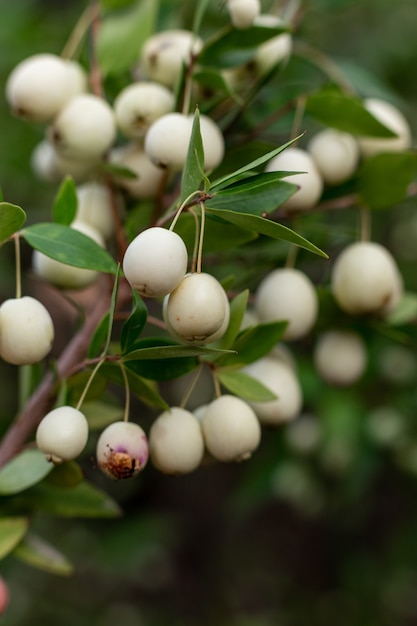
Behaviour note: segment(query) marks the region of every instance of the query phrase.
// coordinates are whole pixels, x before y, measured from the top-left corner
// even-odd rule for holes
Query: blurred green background
[[[125,514],[117,520],[57,520],[41,514],[34,520],[34,529],[54,543],[76,566],[72,577],[57,577],[22,564],[10,557],[0,563],[0,573],[10,584],[11,605],[0,623],[9,626],[55,625],[64,626],[161,626],[411,626],[417,623],[417,358],[414,345],[406,345],[380,335],[369,337],[370,363],[365,378],[352,389],[335,392],[319,381],[306,354],[301,353],[297,364],[304,391],[306,412],[296,424],[276,430],[265,429],[261,447],[250,461],[239,465],[205,465],[189,477],[166,477],[149,467],[141,476],[125,484],[112,484],[99,474],[91,460],[94,445],[81,463],[87,476],[119,502]],[[329,55],[363,86],[363,93],[386,94],[401,107],[417,135],[417,83],[414,76],[417,59],[417,8],[414,0],[313,0],[305,3],[305,15],[296,36]],[[4,96],[4,83],[11,69],[23,58],[37,52],[60,52],[85,3],[80,1],[0,0],[0,183],[6,200],[24,206],[30,222],[48,215],[56,187],[36,179],[30,167],[30,155],[45,130],[11,117]],[[0,363],[0,432],[17,406],[14,367]],[[396,208],[397,214],[379,217],[378,231],[392,245],[391,229],[404,221],[409,226],[416,207],[413,199]],[[5,245],[0,251],[0,298],[8,297],[14,290],[13,250]],[[195,2],[161,1],[161,24],[189,20]],[[412,288],[416,287],[414,239],[405,255],[400,237],[399,260]],[[212,17],[224,3],[213,1]]]

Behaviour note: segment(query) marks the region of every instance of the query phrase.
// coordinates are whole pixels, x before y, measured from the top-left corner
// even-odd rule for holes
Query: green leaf
[[[116,276],[113,287],[111,301],[109,310],[108,325],[106,341],[105,345],[103,349],[103,354],[107,354],[111,341],[112,334],[113,328],[114,317],[117,304],[117,298],[119,282],[120,274],[120,264],[118,264]]]
[[[187,157],[183,169],[181,181],[181,189],[179,201],[180,205],[193,193],[201,188],[203,180],[207,189],[210,184],[204,173],[204,152],[200,129],[200,116],[198,106],[195,111],[191,135],[187,153]]]
[[[218,369],[216,374],[221,384],[230,392],[246,400],[259,402],[275,400],[277,396],[273,393],[261,383],[246,373],[238,370]]]
[[[163,360],[173,358],[183,358],[204,355],[211,355],[215,353],[223,353],[226,351],[222,350],[199,346],[185,345],[174,345],[161,343],[160,345],[148,347],[137,348],[123,356],[123,361],[126,362],[142,360]]]
[[[371,208],[376,209],[388,208],[402,201],[407,195],[407,191],[417,172],[417,155],[411,152],[400,152],[398,153],[381,153],[365,161],[358,174],[358,192],[365,204]]]
[[[246,329],[239,333],[232,347],[236,354],[231,355],[227,355],[216,361],[223,367],[240,367],[250,363],[268,354],[276,344],[280,341],[288,323],[287,321],[273,322],[260,324]]]
[[[199,35],[200,28],[203,21],[204,15],[207,10],[211,0],[200,0],[196,3],[194,16],[193,20],[192,31],[195,35]]]
[[[94,358],[103,352],[103,348],[106,342],[108,332],[110,316],[108,311],[103,317],[96,328],[93,336],[91,340],[88,352],[88,358]]]
[[[3,467],[0,471],[0,495],[9,495],[18,493],[32,486],[42,480],[53,468],[53,464],[49,463],[42,452],[37,449],[30,449],[24,451],[16,456]]]
[[[4,242],[22,227],[26,220],[26,214],[21,207],[7,202],[0,202],[0,243]]]
[[[210,193],[218,192],[222,189],[229,186],[233,183],[242,179],[242,175],[261,166],[279,154],[284,150],[302,137],[305,133],[302,133],[290,141],[260,156],[231,173],[227,174],[212,182],[209,189]],[[285,176],[289,174],[286,172]]]
[[[272,238],[289,242],[325,258],[328,258],[328,255],[306,239],[292,230],[276,222],[259,216],[230,210],[218,209],[214,209],[207,205],[206,211],[240,227]]]
[[[104,76],[116,75],[131,68],[139,59],[141,49],[143,44],[154,31],[160,3],[156,0],[143,0],[125,10],[108,14],[103,20],[100,28],[97,46],[97,50],[100,68]]]
[[[71,176],[66,176],[61,183],[54,200],[53,209],[53,218],[54,222],[65,225],[70,225],[73,221],[76,215],[78,202],[75,183]]]
[[[164,410],[170,409],[169,407],[158,391],[155,383],[149,380],[146,380],[130,368],[128,363],[125,370],[128,378],[130,392],[134,393],[143,403],[150,407],[157,408]],[[116,363],[106,363],[101,367],[100,371],[106,375],[108,379],[124,387],[125,383],[120,366]],[[194,367],[194,362],[192,368]]]
[[[395,309],[384,318],[386,322],[391,325],[396,326],[413,323],[417,320],[417,293],[405,292],[402,297],[398,305],[394,308]]]
[[[0,560],[8,554],[17,546],[27,532],[29,525],[29,520],[24,517],[8,517],[3,517],[0,521]]]
[[[249,290],[247,289],[234,297],[230,304],[230,319],[228,327],[219,344],[223,348],[231,348],[233,345],[240,330],[247,306],[249,295]]]
[[[288,172],[272,172],[270,173],[262,173],[238,182],[224,190],[218,192],[205,203],[208,208],[225,209],[245,213],[259,215],[268,214],[275,210],[293,195],[297,189],[296,185],[280,180],[283,176],[288,176]]]
[[[89,237],[78,231],[66,225],[50,223],[36,223],[22,230],[22,235],[31,246],[48,256],[61,262],[72,266],[104,272],[113,274],[117,274],[117,264],[107,251]]]
[[[306,112],[313,117],[324,124],[352,134],[380,137],[394,137],[397,135],[381,123],[370,113],[365,108],[361,100],[355,96],[347,95],[332,87],[325,87],[324,89],[308,97],[306,103]]]
[[[119,516],[121,512],[119,505],[108,495],[91,484],[85,481],[72,487],[63,489],[55,486],[42,483],[34,487],[27,493],[25,501],[29,503],[39,511],[58,516],[72,518],[76,517],[81,518],[113,518]]]
[[[61,488],[73,487],[82,482],[84,478],[83,472],[79,464],[74,461],[68,461],[55,466],[53,470],[46,479],[46,482],[51,485]],[[83,403],[83,413],[87,416],[85,408],[91,403]]]
[[[48,542],[36,535],[28,533],[15,549],[13,555],[25,563],[36,568],[56,575],[67,576],[73,574],[73,567],[69,560],[60,552]]]
[[[211,38],[207,40],[201,52],[198,57],[198,64],[211,66],[219,68],[230,67],[243,64],[249,61],[253,58],[256,48],[267,40],[289,30],[284,27],[275,27],[253,26],[242,32],[241,30],[228,27]]]
[[[123,325],[121,332],[121,337],[120,341],[122,354],[128,352],[131,347],[138,339],[146,323],[148,313],[147,308],[139,294],[134,290],[132,290],[132,294],[133,302],[132,311],[129,317]]]

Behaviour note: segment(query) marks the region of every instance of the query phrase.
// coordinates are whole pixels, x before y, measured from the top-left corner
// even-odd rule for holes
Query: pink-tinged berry
[[[139,473],[145,466],[148,460],[149,455],[147,438],[145,433],[139,425],[131,422],[119,421],[111,424],[102,432],[97,442],[96,455],[98,465],[103,472],[112,479],[117,480],[129,478]]]

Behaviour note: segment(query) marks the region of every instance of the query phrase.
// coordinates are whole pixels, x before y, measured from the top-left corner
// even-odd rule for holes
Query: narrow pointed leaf
[[[231,348],[240,330],[247,305],[249,296],[249,290],[245,290],[237,295],[230,303],[230,319],[228,327],[225,333],[218,344],[223,348]]]
[[[180,204],[194,192],[202,188],[203,181],[206,182],[204,186],[208,188],[208,182],[204,173],[204,152],[200,129],[200,115],[198,106],[195,111],[191,135],[187,155],[182,174],[181,185],[181,191],[179,200]]]
[[[118,264],[116,276],[113,287],[111,301],[109,310],[107,336],[105,345],[103,349],[103,354],[107,354],[111,341],[112,334],[113,328],[114,317],[117,304],[117,298],[119,282],[120,274],[120,264]]]
[[[113,518],[119,516],[121,512],[119,505],[107,494],[88,482],[84,481],[71,488],[60,488],[44,483],[37,485],[27,492],[25,502],[27,502],[40,511],[58,516],[72,518]]]
[[[240,367],[256,360],[269,353],[272,349],[281,339],[287,325],[287,321],[265,323],[245,329],[238,335],[232,347],[236,352],[236,354],[227,355],[218,360],[222,367]]]
[[[88,358],[94,358],[103,352],[103,348],[107,340],[109,324],[110,316],[108,311],[103,317],[96,328],[93,336],[91,340],[88,352]]]
[[[398,153],[385,153],[379,154],[365,162],[358,175],[358,192],[365,204],[372,209],[378,209],[389,208],[403,200],[407,195],[407,191],[410,184],[415,178],[417,171],[417,155],[411,152],[402,152]]]
[[[73,573],[73,567],[69,560],[51,544],[42,538],[32,533],[28,533],[15,549],[13,555],[25,563],[36,568],[56,575],[67,576]]]
[[[7,202],[0,202],[0,243],[4,242],[22,227],[26,220],[26,213],[21,207]]]
[[[10,495],[18,493],[32,486],[40,481],[51,472],[54,466],[47,461],[43,453],[37,449],[32,449],[24,451],[16,456],[3,467],[0,471],[0,495]]]
[[[207,208],[223,209],[262,216],[264,214],[269,214],[280,206],[294,194],[297,190],[297,186],[288,182],[280,180],[283,176],[288,176],[287,172],[273,172],[256,175],[245,179],[215,194],[211,199],[206,202]]]
[[[61,183],[55,198],[53,206],[53,216],[54,222],[65,225],[70,225],[75,217],[77,209],[77,196],[75,183],[71,176],[66,176]]]
[[[123,325],[121,333],[121,341],[120,339],[122,353],[128,352],[130,347],[138,340],[143,329],[146,323],[148,313],[147,308],[139,294],[134,290],[132,290],[133,305],[131,314]]]
[[[3,517],[0,521],[0,560],[8,554],[17,546],[27,532],[29,525],[29,520],[24,517]]]
[[[273,393],[260,382],[244,372],[237,370],[218,369],[217,376],[220,382],[227,390],[243,399],[256,402],[269,401],[276,399],[275,393]]]

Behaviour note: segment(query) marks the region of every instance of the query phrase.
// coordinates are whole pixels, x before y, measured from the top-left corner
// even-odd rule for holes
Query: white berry
[[[292,268],[280,268],[272,271],[262,280],[256,292],[255,299],[255,310],[261,322],[269,322],[283,320],[289,320],[283,336],[283,340],[293,341],[304,337],[311,329],[316,321],[318,310],[318,300],[315,288],[308,276],[299,270]]]
[[[410,148],[412,139],[410,127],[407,120],[398,108],[386,101],[376,98],[366,98],[363,103],[366,109],[380,122],[389,129],[396,133],[396,137],[387,138],[359,136],[358,140],[362,156],[368,158],[377,154],[385,152],[400,152]]]
[[[141,232],[129,245],[125,253],[123,261],[123,271],[126,278],[133,288],[146,297],[158,297],[166,295],[177,287],[186,273],[188,258],[187,250],[183,240],[177,233],[160,227],[151,227]]]
[[[344,249],[335,261],[331,274],[331,289],[336,300],[341,309],[350,314],[360,314],[385,312],[393,307],[399,301],[402,291],[402,281],[395,260],[386,248],[377,242],[355,242]]]
[[[227,325],[225,321],[229,314],[229,305],[227,297],[223,288],[217,279],[208,273],[193,273],[185,276],[176,288],[170,294],[166,304],[166,318],[169,328],[184,341],[197,344],[203,344],[220,338],[221,329],[225,332]]]
[[[317,133],[308,144],[307,149],[313,158],[318,169],[326,185],[335,185],[347,181],[354,173],[358,165],[360,154],[359,145],[356,139],[351,134],[328,128]]]
[[[86,90],[86,76],[81,67],[73,61],[67,61],[53,54],[36,54],[25,59],[16,66],[9,76],[6,83],[6,97],[11,108],[15,114],[34,122],[45,122],[52,119],[72,97]]]
[[[201,421],[205,443],[209,452],[217,459],[221,461],[240,461],[249,458],[259,445],[261,438],[261,429],[259,421],[255,413],[248,403],[238,397],[230,395],[222,395],[210,403],[202,413]]]
[[[300,187],[282,206],[289,211],[305,211],[314,207],[320,199],[323,189],[323,179],[311,155],[305,150],[293,147],[289,147],[268,162],[265,172],[284,171],[302,172],[282,179]]]
[[[137,140],[141,140],[149,127],[156,119],[174,110],[174,96],[172,92],[164,86],[159,83],[140,81],[128,85],[119,93],[114,103],[114,109],[117,126],[126,137]]]
[[[99,272],[90,269],[77,267],[66,264],[50,257],[35,249],[32,256],[32,266],[35,273],[45,280],[62,289],[82,289],[93,283],[97,279]],[[100,232],[95,228],[89,224],[76,219],[71,225],[71,228],[80,232],[90,238],[102,247],[106,246],[104,240]]]
[[[101,98],[92,94],[83,94],[74,97],[62,108],[49,129],[49,138],[57,150],[59,154],[68,159],[77,159],[88,161],[101,159],[110,148],[116,136],[116,125],[113,111],[109,104]]]
[[[148,157],[140,145],[132,143],[121,148],[117,148],[111,151],[109,157],[110,162],[116,165],[127,168],[136,174],[136,178],[117,176],[116,179],[119,185],[126,190],[132,197],[145,199],[155,197],[157,194],[164,176],[163,170],[155,165]]]
[[[298,416],[302,407],[302,392],[300,384],[294,370],[289,366],[283,362],[272,357],[268,356],[260,359],[248,365],[244,369],[245,372],[260,382],[273,393],[278,397],[273,400],[262,402],[249,402],[261,422],[262,423],[274,425],[289,421]]]
[[[364,343],[360,335],[353,331],[347,330],[329,330],[320,335],[315,346],[313,357],[315,366],[320,376],[326,381],[331,384],[341,386],[349,386],[356,382],[362,375],[365,369],[367,362],[367,351]]]
[[[59,463],[74,459],[79,456],[85,447],[88,439],[89,429],[87,420],[84,414],[80,411],[70,406],[61,406],[51,411],[43,418],[38,427],[36,433],[36,440],[37,446],[45,455],[48,460],[54,463]]]
[[[261,8],[259,0],[228,0],[227,6],[233,26],[238,29],[246,29],[252,26],[256,17],[260,15]]]
[[[119,421],[111,424],[103,430],[97,442],[96,451],[97,462],[100,469],[109,477],[115,480],[126,479],[138,474],[145,466],[148,460],[149,451],[148,448],[148,441],[144,430],[136,423],[123,421]]]
[[[156,418],[151,427],[149,435],[150,454],[153,465],[162,472],[169,474],[183,474],[191,472],[199,466],[202,460],[204,452],[204,442],[199,421],[191,412],[179,407],[171,407],[169,411],[165,411]]]
[[[169,87],[174,87],[178,80],[182,70],[183,64],[189,64],[192,55],[196,55],[201,49],[203,44],[202,40],[190,31],[179,29],[173,29],[159,32],[148,38],[143,47],[141,55],[141,69],[148,78],[163,84]]]
[[[253,60],[256,70],[261,74],[268,72],[273,66],[287,61],[291,55],[292,51],[292,37],[290,33],[285,32],[269,39],[257,47]],[[282,19],[274,15],[266,14],[262,14],[254,19],[254,24],[258,26],[271,27],[277,27],[285,24]]]
[[[50,352],[54,338],[54,325],[51,317],[45,306],[36,299],[30,296],[26,296],[19,298],[9,299],[3,302],[0,308],[0,355],[3,360],[15,365],[33,364],[40,361]]]
[[[97,181],[91,180],[78,185],[76,189],[77,201],[77,209],[75,219],[75,224],[80,222],[87,224],[100,233],[104,239],[108,239],[114,234],[114,224],[113,215],[110,192],[107,186]]]

